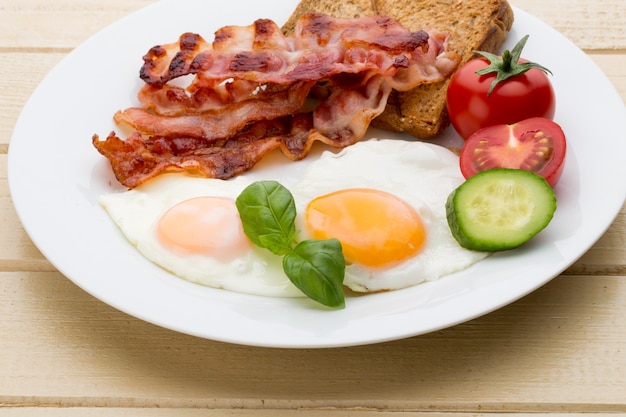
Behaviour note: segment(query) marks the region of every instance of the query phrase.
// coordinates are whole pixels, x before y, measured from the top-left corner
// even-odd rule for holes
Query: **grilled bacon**
[[[132,188],[163,171],[177,170],[192,171],[207,177],[227,178],[249,169],[268,152],[278,147],[290,160],[304,158],[316,140],[334,147],[349,146],[362,138],[372,120],[381,113],[392,89],[405,91],[422,84],[441,80],[452,72],[458,63],[458,57],[447,49],[447,35],[436,31],[408,31],[396,21],[382,16],[371,16],[354,19],[338,19],[322,14],[307,14],[300,19],[293,35],[286,38],[274,22],[263,18],[248,26],[228,26],[217,30],[213,43],[208,43],[200,35],[188,33],[181,35],[178,42],[152,47],[143,58],[140,77],[146,84],[137,95],[142,106],[117,112],[113,119],[136,130],[124,141],[113,133],[101,142],[95,134],[92,143],[111,163],[117,179],[126,186]],[[176,78],[192,76],[187,86],[178,85]],[[185,153],[173,151],[182,142]]]

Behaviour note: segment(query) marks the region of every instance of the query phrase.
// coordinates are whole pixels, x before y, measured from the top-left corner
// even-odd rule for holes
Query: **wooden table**
[[[29,240],[19,222],[9,194],[6,175],[7,151],[14,123],[30,94],[52,67],[81,42],[110,23],[148,4],[151,0],[78,1],[1,0],[0,9],[0,273],[0,416],[268,416],[315,415],[353,416],[432,415],[606,413],[626,413],[626,209],[594,247],[562,275],[521,300],[488,315],[454,327],[418,337],[367,346],[316,350],[287,350],[239,346],[178,334],[128,316],[88,295],[54,269]],[[546,21],[578,45],[600,66],[626,101],[626,1],[620,0],[515,0],[511,3]],[[616,132],[615,140],[625,140],[624,132]]]

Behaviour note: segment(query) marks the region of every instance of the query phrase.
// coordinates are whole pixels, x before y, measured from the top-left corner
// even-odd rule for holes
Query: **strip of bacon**
[[[281,137],[285,134],[288,125],[285,120],[274,120],[254,123],[232,138],[222,143],[208,143],[202,139],[181,137],[177,138],[154,137],[144,138],[137,132],[131,133],[124,141],[112,131],[105,140],[100,140],[97,134],[93,136],[92,143],[99,152],[110,160],[115,177],[122,184],[129,188],[133,188],[163,172],[181,172],[210,178],[227,179],[250,169],[269,152],[281,146]]]
[[[174,79],[185,75],[202,73],[203,78],[223,81],[229,79],[244,79],[260,83],[289,84],[296,81],[323,79],[342,72],[356,73],[372,69],[394,73],[396,67],[405,67],[412,58],[429,49],[429,34],[423,30],[415,32],[408,31],[396,21],[383,16],[369,16],[356,19],[337,19],[323,14],[314,13],[303,16],[299,21],[293,37],[284,37],[278,26],[272,20],[260,19],[246,27],[228,26],[216,31],[214,42],[208,43],[200,35],[188,33],[181,35],[178,42],[154,47],[144,56],[144,64],[139,75],[146,83],[159,88]]]
[[[129,108],[123,111],[118,111],[114,116],[115,123],[127,125],[145,135],[172,137],[190,137],[204,139],[210,142],[234,136],[250,122],[259,120],[280,118],[298,112],[303,106],[313,83],[299,82],[292,85],[278,88],[272,88],[272,92],[267,91],[256,98],[233,103],[228,107],[228,111],[207,111],[199,114],[195,112],[184,113],[175,117],[158,115],[141,108]]]

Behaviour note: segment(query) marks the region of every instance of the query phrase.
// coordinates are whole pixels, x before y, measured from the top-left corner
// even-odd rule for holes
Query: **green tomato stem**
[[[500,57],[492,53],[481,51],[474,51],[485,58],[490,62],[488,66],[475,72],[478,76],[495,73],[496,77],[490,86],[488,93],[488,97],[498,84],[510,78],[523,74],[533,68],[538,69],[547,74],[552,74],[550,70],[540,64],[532,62],[520,62],[522,51],[530,35],[526,35],[519,41],[511,51],[505,49]]]

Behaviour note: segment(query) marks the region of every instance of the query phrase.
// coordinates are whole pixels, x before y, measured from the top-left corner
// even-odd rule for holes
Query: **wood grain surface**
[[[42,79],[68,53],[99,30],[154,1],[143,0],[81,1],[1,0],[0,9],[0,219],[0,416],[140,416],[278,416],[377,416],[468,416],[496,414],[500,416],[547,416],[601,414],[626,415],[626,212],[624,208],[608,231],[580,260],[551,282],[513,304],[466,323],[418,337],[367,346],[316,350],[271,349],[232,345],[180,334],[133,318],[93,298],[62,275],[39,252],[23,229],[11,201],[7,181],[7,158],[13,126],[30,95]],[[553,26],[585,51],[600,67],[626,102],[626,2],[622,0],[516,0],[511,3]],[[616,140],[626,140],[624,132],[616,132]]]

